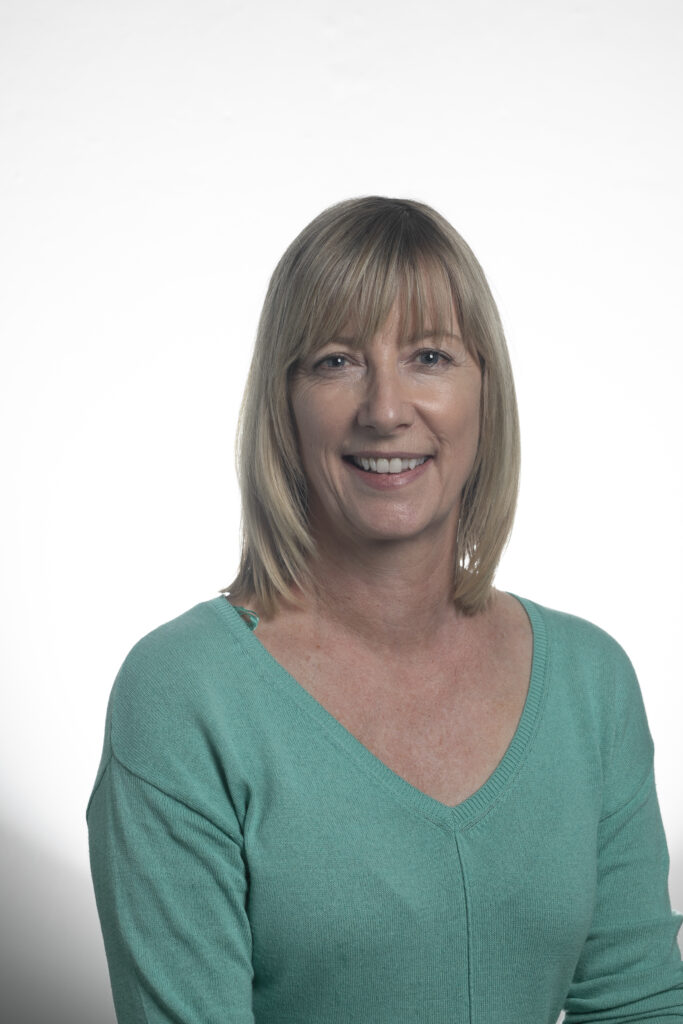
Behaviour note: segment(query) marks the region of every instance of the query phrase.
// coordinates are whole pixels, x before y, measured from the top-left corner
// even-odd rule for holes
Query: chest
[[[464,801],[484,784],[502,760],[516,732],[527,695],[531,661],[530,650],[508,651],[504,660],[484,657],[465,667],[445,661],[398,672],[375,670],[364,661],[356,663],[349,655],[328,656],[320,652],[306,652],[275,638],[265,637],[271,654],[353,737],[395,773],[422,792],[451,807]]]

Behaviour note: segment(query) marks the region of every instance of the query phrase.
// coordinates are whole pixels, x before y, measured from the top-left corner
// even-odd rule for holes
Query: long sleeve
[[[118,1024],[253,1024],[252,999],[251,935],[245,905],[248,884],[239,839],[227,834],[202,815],[129,771],[112,756],[103,769],[88,809],[91,868],[109,967]]]
[[[132,648],[118,672],[108,703],[102,757],[87,811],[92,876],[119,1024],[253,1024],[253,938],[248,915],[249,871],[244,835],[246,797],[239,783],[239,764],[231,771],[220,761],[238,727],[239,701],[230,707],[224,701],[235,660],[195,612],[147,635]],[[214,685],[219,665],[227,685]]]
[[[653,777],[651,772],[639,790],[625,806],[602,821],[599,827],[599,859],[598,900],[591,930],[576,970],[566,1003],[566,1024],[586,1024],[593,1021],[609,1021],[613,1024],[644,1020],[654,1022],[683,1019],[683,973],[676,939],[683,917],[671,911],[667,887],[669,860]]]
[[[672,912],[668,888],[669,856],[656,790],[654,768],[654,751],[641,694],[633,669],[624,655],[611,695],[614,722],[604,767],[603,813],[597,827],[597,884],[593,921],[565,1002],[566,1024],[608,1021],[615,1024],[637,1021],[664,1022],[683,1019],[683,968],[676,939],[683,917]]]

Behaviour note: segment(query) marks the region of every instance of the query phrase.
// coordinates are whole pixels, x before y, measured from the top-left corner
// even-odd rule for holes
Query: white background
[[[658,791],[670,848],[672,905],[683,909],[683,820],[681,816],[681,432],[683,169],[680,118],[683,78],[683,4],[678,0],[386,0],[227,2],[211,0],[2,0],[0,10],[2,371],[1,664],[3,696],[0,753],[5,1006],[14,999],[14,1020],[78,1024],[113,1021],[104,957],[88,872],[85,808],[99,760],[108,692],[124,656],[137,638],[227,585],[236,569],[239,510],[232,455],[236,412],[269,275],[289,242],[323,207],[352,196],[379,194],[418,199],[439,209],[469,241],[487,273],[506,327],[516,376],[523,431],[523,479],[516,528],[496,581],[500,587],[598,622],[625,646],[638,672],[655,743]]]

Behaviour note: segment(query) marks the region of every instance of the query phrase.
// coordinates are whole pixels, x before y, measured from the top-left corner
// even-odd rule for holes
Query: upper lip
[[[396,458],[408,460],[418,458],[426,458],[431,457],[426,453],[390,452],[366,451],[361,452],[355,452],[349,453],[344,457],[351,458],[368,458],[379,459],[383,458],[389,460]]]

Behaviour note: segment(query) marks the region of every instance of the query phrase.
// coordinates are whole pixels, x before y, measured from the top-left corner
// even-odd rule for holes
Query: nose
[[[411,425],[414,414],[407,390],[407,382],[402,381],[397,367],[374,369],[368,373],[365,383],[365,389],[358,411],[358,422],[360,426],[372,429],[379,434],[390,434],[396,430]]]

